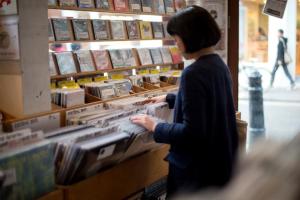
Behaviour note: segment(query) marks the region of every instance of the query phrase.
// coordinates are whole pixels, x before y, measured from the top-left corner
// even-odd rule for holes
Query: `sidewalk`
[[[298,82],[297,81],[297,86],[292,90],[287,89],[289,88],[272,88],[267,91],[266,90],[263,94],[264,101],[269,101],[288,102],[299,102],[300,104],[300,83]],[[249,98],[249,92],[245,90],[241,89],[239,91],[239,100],[248,100]]]

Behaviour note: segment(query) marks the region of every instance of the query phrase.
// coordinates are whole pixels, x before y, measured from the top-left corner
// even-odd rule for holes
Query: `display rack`
[[[48,6],[48,9],[51,10],[67,10],[72,11],[89,12],[96,12],[104,14],[119,15],[138,15],[155,16],[168,17],[172,15],[166,14],[153,13],[143,12],[122,12],[116,11],[110,10],[112,11],[98,9],[96,8],[87,8],[69,7],[52,6]]]
[[[62,75],[51,76],[51,80],[66,79],[71,77],[76,78],[88,76],[93,76],[102,74],[106,72],[120,72],[134,69],[138,69],[151,68],[158,66],[164,67],[165,66],[173,66],[180,65],[180,67],[178,68],[182,69],[183,63],[179,63],[175,64],[171,63],[169,64],[165,64],[151,65],[137,66],[127,67],[123,67],[116,69],[103,70],[99,71],[87,72],[83,72],[70,74]]]
[[[103,10],[95,8],[64,7],[56,6],[48,6],[48,18],[58,18],[77,19],[73,16],[76,16],[81,19],[83,18],[87,19],[91,19],[90,13],[97,14],[99,17],[104,15],[113,16],[130,16],[136,20],[140,20],[139,16],[150,16],[147,20],[151,21],[152,17],[154,17],[154,21],[158,21],[162,22],[168,20],[171,16],[168,14],[148,13],[140,12],[124,12]],[[174,69],[178,69],[182,70],[184,66],[183,62],[179,63],[158,64],[146,65],[141,65],[137,58],[137,54],[138,53],[134,52],[134,56],[137,64],[137,66],[124,67],[120,67],[113,69],[102,70],[96,71],[86,72],[82,72],[60,75],[51,76],[51,83],[54,83],[55,86],[58,81],[69,80],[76,80],[80,78],[93,78],[100,75],[104,75],[105,72],[107,76],[116,73],[120,74],[125,73],[133,74],[133,70],[149,69],[158,67],[170,67]],[[91,47],[86,45],[94,43],[98,45],[105,44],[106,48],[109,47],[114,47],[123,43],[124,42],[128,43],[132,42],[135,48],[140,47],[144,47],[138,42],[149,41],[161,41],[161,45],[158,47],[166,46],[175,45],[175,40],[166,36],[162,38],[142,39],[129,39],[115,40],[111,39],[107,40],[83,40],[53,41],[49,41],[49,45],[54,44],[59,44],[82,43],[86,46],[83,50],[90,50]],[[134,86],[130,95],[133,95],[160,89],[173,86],[167,83],[162,82],[157,86],[146,83],[141,87]],[[97,103],[102,102],[102,100],[90,94],[86,93],[85,98],[85,104],[88,105],[92,103]],[[59,111],[64,110],[57,106],[52,104],[52,111]],[[65,11],[71,11],[66,15],[62,14]],[[77,15],[73,15],[72,12],[79,14]],[[88,33],[92,34],[90,28]],[[127,20],[121,19],[122,22]],[[117,98],[111,99],[113,100]]]

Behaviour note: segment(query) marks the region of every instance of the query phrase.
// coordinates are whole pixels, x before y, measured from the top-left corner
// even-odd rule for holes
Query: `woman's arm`
[[[191,73],[185,73],[182,77],[181,87],[182,101],[183,123],[174,123],[170,124],[166,123],[160,123],[156,125],[154,132],[154,138],[156,142],[169,144],[178,143],[184,142],[185,143],[189,141],[205,137],[206,129],[207,125],[206,118],[207,111],[206,104],[206,94],[201,80],[197,77]]]

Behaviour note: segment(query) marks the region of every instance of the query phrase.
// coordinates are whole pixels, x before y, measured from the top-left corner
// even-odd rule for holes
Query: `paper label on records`
[[[17,180],[16,169],[14,168],[6,170],[3,171],[3,172],[5,176],[5,179],[3,185],[5,187],[10,186],[17,183]]]
[[[101,91],[101,95],[103,98],[113,96],[115,95],[115,93],[114,89],[105,89]]]
[[[0,0],[0,15],[12,15],[17,14],[17,0]]]
[[[58,112],[59,113],[55,113],[47,115],[20,121],[13,123],[12,122],[12,127],[13,131],[19,130],[27,128],[31,128],[32,131],[44,130],[42,131],[46,132],[55,129],[60,128],[60,113]]]
[[[97,160],[100,160],[110,156],[113,155],[114,150],[116,146],[115,144],[107,147],[103,147],[105,148],[100,149],[98,155]]]
[[[98,105],[94,105],[82,108],[75,109],[67,111],[66,112],[66,117],[67,123],[68,123],[70,119],[75,117],[80,114],[86,113],[94,111],[100,111],[104,109],[103,106],[103,104],[96,104]]]
[[[287,0],[267,0],[267,1],[264,8],[263,13],[268,15],[280,18],[284,18],[283,17],[287,3]]]
[[[19,48],[19,44],[18,19],[16,18],[5,18],[0,20],[0,60],[18,60],[20,59]]]

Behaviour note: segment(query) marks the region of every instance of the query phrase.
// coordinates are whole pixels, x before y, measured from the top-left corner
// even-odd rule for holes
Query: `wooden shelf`
[[[57,10],[66,10],[82,12],[96,12],[109,15],[131,15],[129,16],[136,15],[144,15],[155,16],[168,17],[172,16],[169,14],[164,14],[154,13],[136,12],[120,12],[112,10],[105,10],[94,8],[88,8],[70,7],[66,7],[52,6],[48,6],[48,9]]]
[[[102,172],[96,175],[78,183],[70,186],[62,186],[60,187],[64,192],[65,199],[70,200],[90,199],[91,200],[95,199],[99,200],[116,199],[124,199],[130,195],[141,190],[159,180],[167,176],[168,172],[168,163],[164,161],[164,159],[168,152],[170,146],[162,145],[161,147],[132,158]],[[141,171],[142,168],[142,173],[136,173],[137,171]]]
[[[160,64],[140,66],[127,67],[123,67],[115,69],[105,70],[89,72],[83,72],[70,74],[62,75],[53,76],[52,75],[51,80],[59,80],[69,78],[71,77],[76,78],[88,76],[100,75],[106,72],[112,72],[125,71],[135,69],[141,69],[154,67],[159,66],[168,66],[173,65],[171,66],[178,65],[182,64],[183,63],[179,63],[175,64],[171,63],[169,64]]]
[[[57,44],[74,43],[99,43],[116,42],[132,42],[149,41],[154,41],[158,40],[159,41],[163,41],[165,44],[166,42],[171,43],[171,42],[175,43],[175,40],[171,38],[155,38],[151,39],[136,39],[116,40],[77,40],[59,41],[49,41],[49,44]]]

